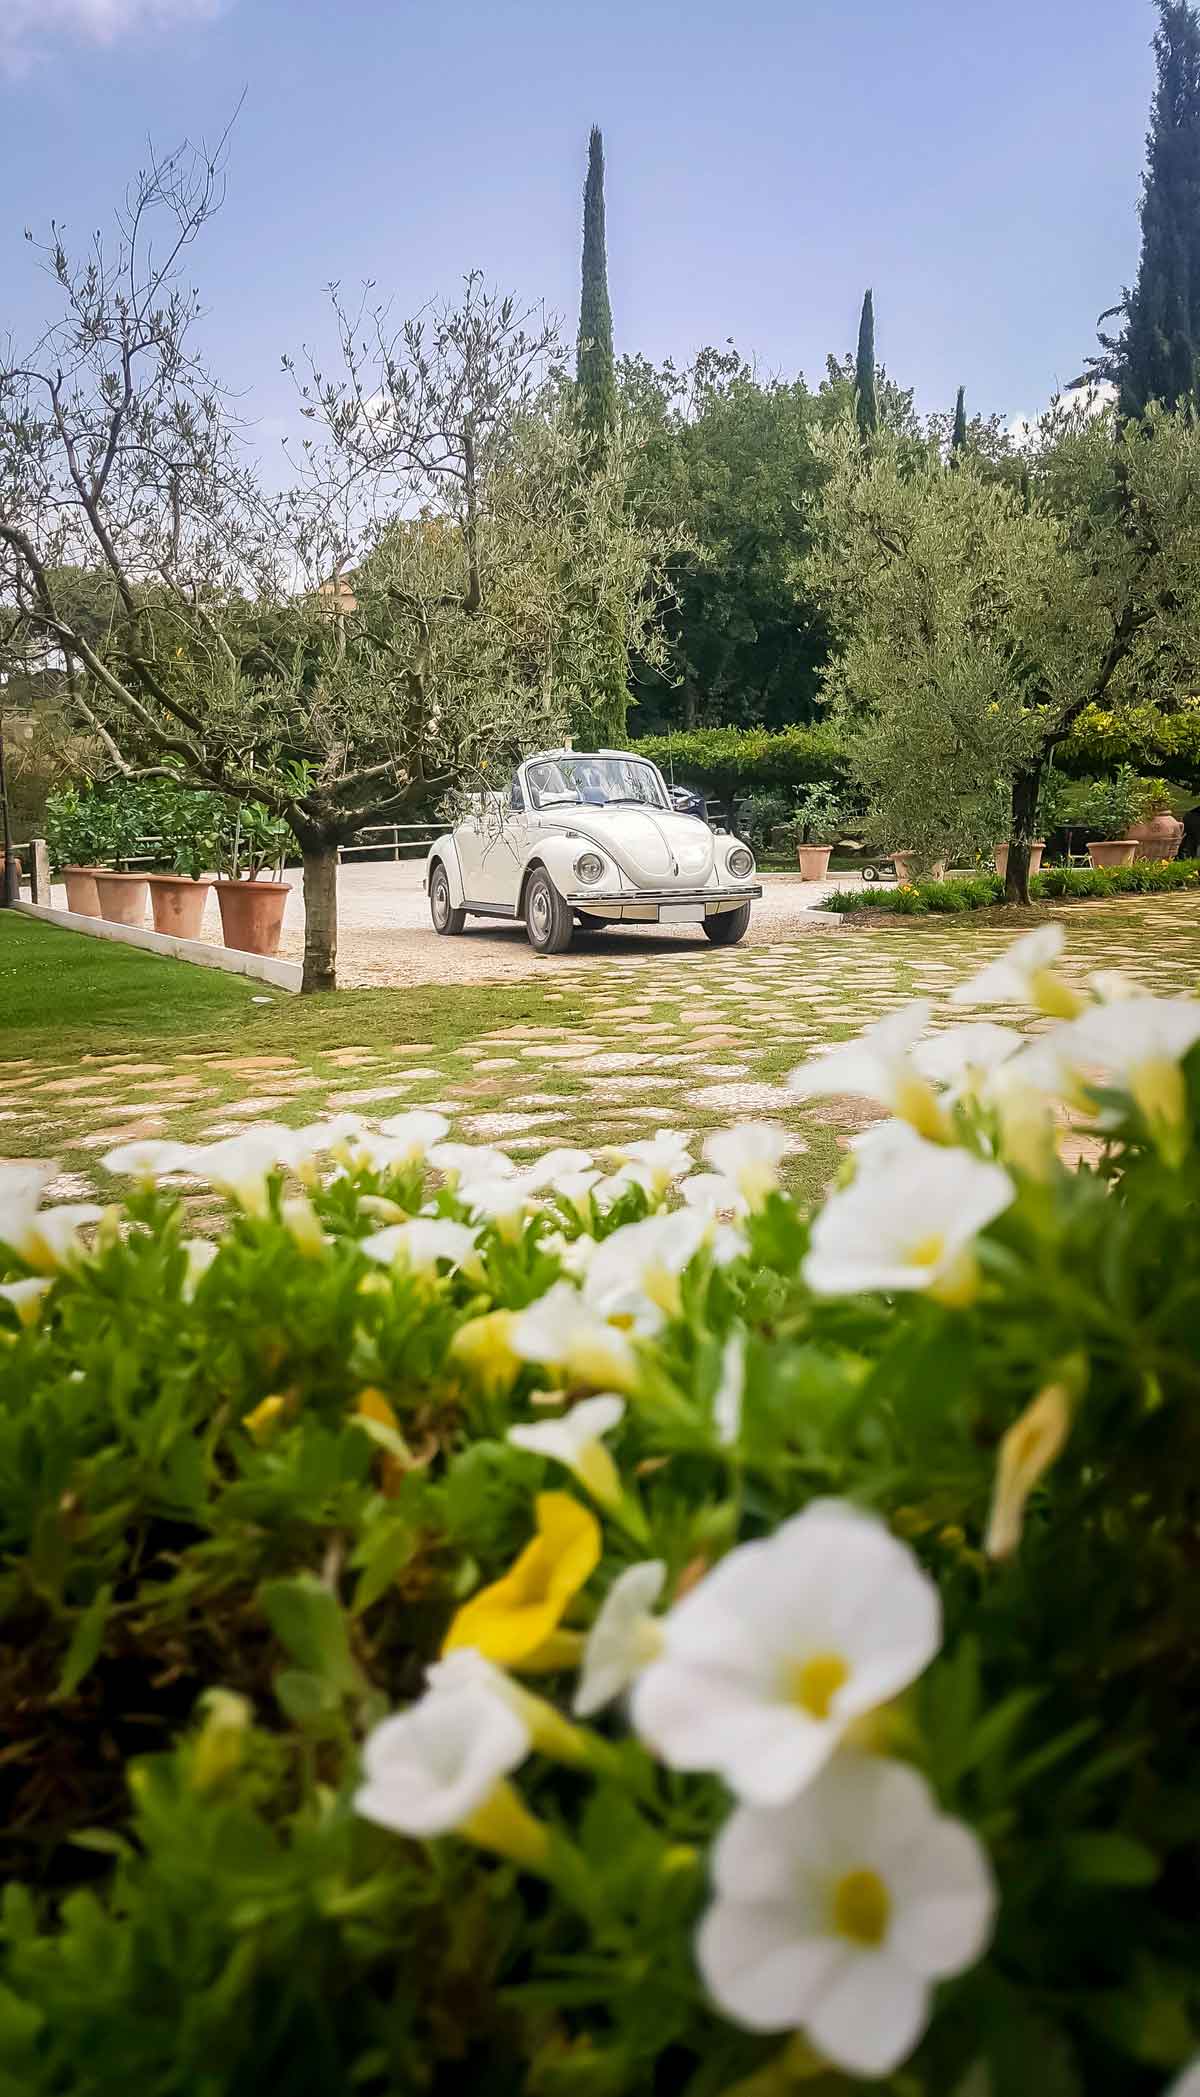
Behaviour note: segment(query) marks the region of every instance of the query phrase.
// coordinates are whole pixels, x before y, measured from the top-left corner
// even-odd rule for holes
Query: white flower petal
[[[163,1140],[144,1139],[119,1146],[105,1153],[101,1161],[105,1168],[113,1173],[131,1176],[147,1184],[152,1184],[162,1177],[191,1170],[192,1148],[182,1142]]]
[[[896,1103],[898,1090],[911,1074],[910,1050],[928,1025],[932,1007],[927,1000],[916,1000],[880,1019],[857,1039],[831,1048],[797,1068],[787,1079],[788,1088],[801,1098],[831,1095],[860,1095],[892,1108]]]
[[[387,1228],[361,1241],[360,1249],[369,1258],[390,1267],[400,1261],[417,1272],[432,1272],[441,1260],[454,1267],[461,1266],[475,1249],[476,1232],[466,1225],[449,1219],[420,1217]]]
[[[621,1694],[657,1651],[658,1629],[651,1613],[665,1583],[666,1567],[662,1561],[645,1561],[627,1568],[614,1582],[588,1634],[573,1709],[577,1717],[590,1717]]]
[[[859,1169],[851,1186],[831,1196],[814,1224],[802,1273],[811,1289],[823,1295],[925,1288],[945,1275],[981,1230],[1013,1202],[1017,1191],[1003,1168],[980,1160],[965,1150],[890,1137],[858,1151]]]
[[[438,1144],[449,1134],[450,1122],[443,1114],[417,1108],[379,1122],[379,1132],[395,1148],[398,1156],[409,1162],[423,1160],[434,1145]]]
[[[522,1762],[531,1747],[528,1729],[504,1697],[482,1681],[464,1681],[460,1684],[434,1687],[410,1710],[381,1722],[368,1737],[363,1749],[364,1781],[355,1796],[355,1808],[363,1816],[402,1834],[425,1838],[452,1831],[483,1804],[499,1781]]]
[[[745,1380],[745,1357],[746,1335],[739,1327],[729,1334],[722,1351],[719,1383],[713,1397],[713,1419],[718,1441],[724,1446],[731,1446],[739,1440]]]
[[[1019,937],[1006,952],[968,981],[957,986],[952,993],[952,1001],[959,1004],[1033,1004],[1037,1003],[1035,979],[1040,972],[1051,968],[1062,952],[1065,942],[1065,929],[1059,920],[1053,920]]]

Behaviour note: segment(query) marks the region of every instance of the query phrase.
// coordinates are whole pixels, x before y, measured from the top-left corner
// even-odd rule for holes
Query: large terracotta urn
[[[1135,859],[1150,861],[1168,861],[1177,857],[1184,834],[1184,825],[1182,820],[1166,811],[1161,811],[1130,827],[1130,835],[1136,842]]]
[[[1029,872],[1030,878],[1040,871],[1045,845],[1045,840],[1031,843],[1029,850]],[[1003,878],[1006,874],[1009,849],[1009,844],[1005,842],[994,846],[994,860],[996,874]]]
[[[271,957],[277,952],[285,909],[290,891],[289,885],[283,882],[229,878],[215,883],[225,945],[232,949]]]
[[[154,874],[149,877],[150,895],[155,930],[160,933],[186,939],[199,939],[206,900],[213,885],[210,881],[175,875]]]
[[[798,862],[802,877],[806,881],[821,881],[827,877],[832,846],[809,844],[800,844],[796,847]]]
[[[67,909],[76,914],[98,917],[101,913],[96,884],[96,868],[66,866],[62,870],[67,898]]]
[[[912,855],[908,853],[894,852],[892,856],[898,882],[902,885],[911,885],[918,877],[912,872]],[[937,861],[930,871],[918,878],[942,881],[945,877],[946,868],[944,861]]]
[[[1131,837],[1123,839],[1113,839],[1088,842],[1089,857],[1094,868],[1114,868],[1128,866],[1134,862],[1137,840]]]
[[[148,877],[137,873],[97,869],[94,876],[101,915],[105,920],[132,927],[143,927],[146,914],[148,891]]]

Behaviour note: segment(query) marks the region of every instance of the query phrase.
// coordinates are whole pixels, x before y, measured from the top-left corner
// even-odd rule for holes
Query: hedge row
[[[697,785],[726,800],[755,790],[786,789],[813,781],[844,777],[848,758],[832,727],[821,724],[781,730],[718,728],[641,739],[635,747],[682,783]],[[1167,773],[1184,784],[1200,785],[1200,706],[1200,702],[1169,716],[1148,705],[1115,712],[1089,707],[1055,756],[1058,769],[1075,778],[1109,773],[1126,762],[1149,774]]]
[[[819,907],[840,914],[879,910],[907,915],[952,914],[994,906],[1004,899],[1004,882],[998,875],[982,873],[971,877],[888,887],[833,891]],[[1130,867],[1113,869],[1050,868],[1031,879],[1029,892],[1034,900],[1074,897],[1086,898],[1180,890],[1200,886],[1200,860],[1167,862],[1139,862]]]

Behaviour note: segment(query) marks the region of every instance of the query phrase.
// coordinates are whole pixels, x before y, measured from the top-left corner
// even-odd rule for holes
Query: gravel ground
[[[441,938],[434,933],[421,883],[423,862],[400,863],[358,862],[339,870],[339,983],[344,987],[404,986],[409,984],[514,980],[553,968],[555,962],[534,956],[522,927],[472,919],[460,938]],[[826,936],[841,931],[839,919],[813,912],[815,904],[837,883],[808,884],[789,874],[763,874],[764,896],[754,907],[745,946],[769,946],[789,942],[806,933]],[[569,955],[573,964],[601,969],[617,960],[632,962],[663,946],[692,953],[714,951],[689,928],[654,927],[577,937]],[[279,952],[284,959],[302,958],[304,914],[298,871],[288,875],[291,888]],[[216,897],[209,895],[201,936],[220,945],[221,933]],[[54,888],[53,904],[66,908],[65,889]]]

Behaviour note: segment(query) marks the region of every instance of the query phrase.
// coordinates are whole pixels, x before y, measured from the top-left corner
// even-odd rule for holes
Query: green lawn
[[[659,1126],[704,1132],[744,1120],[773,1120],[794,1133],[788,1176],[800,1191],[825,1186],[850,1135],[870,1117],[855,1102],[797,1102],[782,1081],[808,1054],[852,1034],[915,994],[932,998],[935,1025],[949,1018],[948,991],[1003,947],[1031,916],[908,920],[809,934],[787,946],[614,954],[607,969],[574,966],[570,955],[521,982],[349,991],[307,1000],[235,977],[0,913],[0,1154],[58,1158],[63,1197],[109,1196],[119,1187],[98,1161],[117,1142],[144,1135],[207,1140],[264,1117],[295,1124],[350,1107],[372,1120],[424,1105],[444,1110],[458,1139],[497,1143],[522,1160],[564,1143],[590,1148],[652,1135]],[[1200,898],[1186,893],[1064,908],[1070,969],[1081,979],[1096,968],[1119,968],[1156,989],[1190,993],[1200,978]]]

